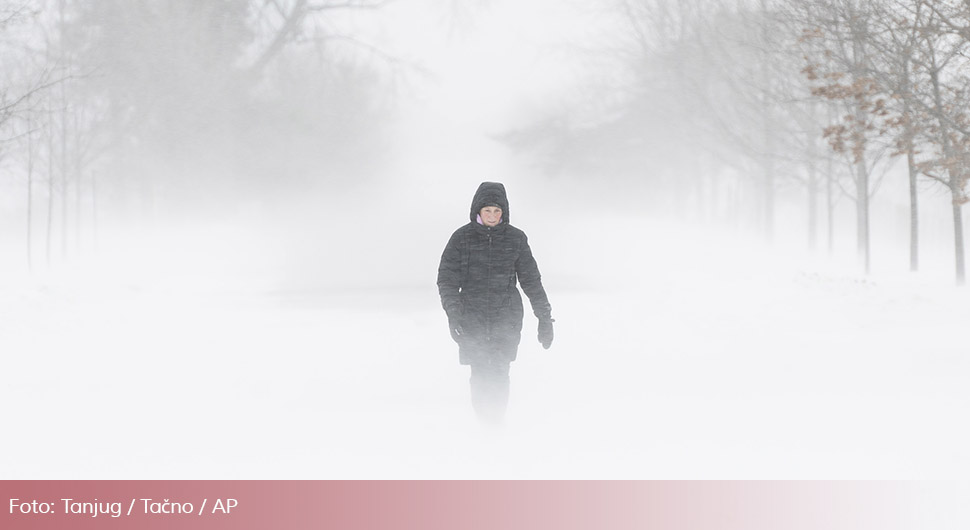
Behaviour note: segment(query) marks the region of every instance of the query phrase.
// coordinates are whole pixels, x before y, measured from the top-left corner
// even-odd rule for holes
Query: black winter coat
[[[461,323],[463,333],[460,340],[459,359],[461,364],[474,364],[478,362],[503,361],[509,362],[515,359],[523,325],[523,306],[521,296],[516,286],[517,280],[529,298],[535,315],[541,320],[551,318],[551,307],[541,282],[540,274],[525,233],[509,224],[509,207],[504,185],[486,182],[480,185],[472,202],[470,216],[471,221],[454,232],[447,244],[440,261],[437,282],[442,305],[450,319]],[[494,227],[487,227],[477,222],[476,218],[481,208],[491,204],[499,205],[503,212],[500,224]]]

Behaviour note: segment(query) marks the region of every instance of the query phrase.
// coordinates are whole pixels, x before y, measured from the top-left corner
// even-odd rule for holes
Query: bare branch
[[[335,3],[329,3],[311,4],[307,5],[307,11],[315,12],[338,9],[378,9],[388,4],[391,0],[381,0],[359,1],[350,0],[345,2]]]

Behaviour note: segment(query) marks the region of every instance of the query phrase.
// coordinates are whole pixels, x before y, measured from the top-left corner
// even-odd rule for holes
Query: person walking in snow
[[[547,350],[553,341],[553,321],[551,307],[541,281],[540,273],[524,232],[509,224],[509,204],[504,184],[484,181],[477,189],[471,204],[470,222],[455,231],[444,249],[438,270],[437,283],[442,305],[447,315],[451,336],[459,344],[459,363],[471,366],[470,384],[472,405],[479,419],[487,423],[501,423],[509,400],[509,364],[515,360],[523,326],[523,304],[516,282],[520,284],[528,297],[538,322],[538,340]]]

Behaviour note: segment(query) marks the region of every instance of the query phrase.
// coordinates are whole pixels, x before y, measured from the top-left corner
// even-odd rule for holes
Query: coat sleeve
[[[541,282],[541,276],[535,259],[529,246],[527,237],[523,234],[522,247],[515,265],[516,273],[523,290],[529,298],[535,316],[541,320],[551,319],[551,307]]]
[[[460,245],[461,237],[457,230],[449,240],[442,254],[438,270],[437,284],[442,306],[450,318],[457,318],[461,313],[460,291],[461,287],[461,252]]]

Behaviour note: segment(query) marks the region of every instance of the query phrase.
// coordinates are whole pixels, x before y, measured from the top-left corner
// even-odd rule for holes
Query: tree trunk
[[[75,190],[74,233],[74,253],[79,257],[81,248],[82,206],[82,163],[81,143],[77,104],[72,110],[72,121],[74,141],[75,147],[73,151],[73,169],[76,181]]]
[[[834,185],[833,162],[833,154],[831,149],[828,149],[826,157],[825,179],[826,193],[826,207],[827,249],[828,255],[831,256],[833,252],[834,242],[834,200],[833,189]],[[832,108],[830,104],[827,108],[827,123],[831,123],[832,119]]]
[[[829,255],[832,255],[834,247],[834,195],[833,186],[834,176],[832,173],[832,160],[830,155],[827,161],[826,182],[826,210],[827,218],[826,222],[827,234],[827,250]]]
[[[903,64],[901,79],[903,98],[903,117],[905,121],[904,134],[909,183],[910,213],[910,272],[917,272],[919,267],[918,195],[917,184],[918,172],[914,158],[915,148],[913,140],[914,133],[911,121],[912,113],[909,105],[910,91],[910,81],[909,58]]]
[[[956,284],[962,286],[965,282],[965,262],[962,219],[962,206],[958,199],[961,195],[960,190],[951,188],[954,229]]]
[[[48,135],[48,154],[48,192],[47,219],[45,253],[46,264],[49,268],[51,264],[51,253],[53,221],[55,188],[54,151],[54,135],[53,112],[52,103],[49,96],[47,101]]]
[[[815,251],[817,244],[817,219],[818,185],[814,162],[810,162],[808,182],[808,246],[811,251]]]
[[[26,113],[27,131],[27,202],[26,220],[27,222],[26,231],[26,246],[28,271],[32,272],[33,267],[32,262],[32,242],[33,236],[32,232],[33,228],[32,218],[33,214],[32,206],[33,202],[33,168],[34,164],[33,151],[33,127],[31,103],[28,98],[27,104],[28,108]]]
[[[773,243],[774,231],[774,170],[773,163],[767,158],[771,155],[766,155],[764,165],[764,214],[765,234],[766,238],[769,243]]]
[[[720,220],[720,216],[719,203],[720,205],[719,195],[721,186],[719,184],[721,177],[714,172],[710,171],[705,167],[703,170],[707,176],[707,195],[707,205],[706,210],[708,213],[708,219],[716,223]]]
[[[949,131],[945,120],[943,116],[944,110],[939,83],[939,71],[936,65],[935,58],[931,55],[930,79],[932,84],[936,118],[940,126],[940,139],[946,167],[947,181],[951,194],[954,225],[954,232],[956,281],[957,285],[963,285],[965,277],[964,268],[964,256],[961,201],[962,193],[961,179],[959,175],[959,170],[954,168],[950,165],[955,158],[949,139]]]
[[[66,83],[60,82],[60,107],[59,111],[61,119],[60,128],[61,143],[60,147],[61,185],[61,258],[66,260],[67,256],[68,222],[68,156],[67,146],[68,144],[67,102]],[[59,44],[62,58],[65,57],[64,42],[65,30],[64,26],[65,12],[64,0],[59,0],[60,36]]]
[[[811,251],[815,251],[817,240],[817,207],[818,181],[816,167],[817,153],[815,139],[810,131],[806,136],[807,158],[808,162],[807,171],[808,213],[808,246]]]
[[[97,178],[97,173],[92,170],[91,177],[91,244],[94,252],[97,253],[98,249],[98,227]]]
[[[868,170],[866,166],[866,149],[865,130],[857,131],[862,137],[863,144],[859,146],[852,146],[854,150],[858,149],[855,163],[856,179],[857,247],[858,254],[862,261],[865,274],[870,274],[869,188],[868,180]],[[866,54],[863,41],[865,32],[860,28],[855,28],[852,39],[853,55],[852,73],[854,81],[859,80],[864,75]],[[857,101],[854,105],[855,126],[859,127],[863,124],[867,123],[865,111]],[[850,10],[855,10],[850,2]],[[851,13],[854,19],[856,14]]]
[[[763,161],[764,179],[764,221],[766,238],[769,243],[773,243],[774,231],[775,189],[773,155],[773,139],[771,131],[771,100],[769,86],[771,79],[769,69],[769,55],[768,16],[769,12],[768,0],[761,0],[760,5],[762,13],[761,28],[762,45],[761,72],[762,96],[763,143],[764,147]]]
[[[68,155],[67,148],[68,142],[67,135],[66,94],[63,82],[61,85],[61,106],[60,113],[61,117],[60,144],[61,192],[61,231],[60,235],[61,249],[61,259],[66,260],[68,252],[68,205],[69,201],[68,186]]]
[[[918,215],[917,169],[915,163],[912,141],[910,136],[907,148],[907,160],[909,175],[910,217],[910,271],[915,272],[919,270]]]
[[[706,207],[707,200],[706,195],[708,191],[706,188],[703,176],[699,170],[696,158],[692,158],[689,162],[689,166],[690,178],[693,184],[694,192],[694,207],[697,211],[696,218],[706,221],[708,213]]]
[[[868,172],[865,166],[865,159],[863,155],[856,164],[856,190],[857,194],[856,201],[857,227],[857,252],[864,268],[865,274],[870,274],[870,250],[869,213]]]

